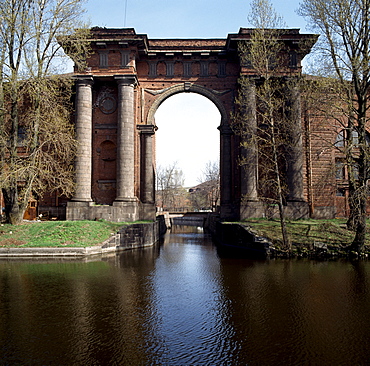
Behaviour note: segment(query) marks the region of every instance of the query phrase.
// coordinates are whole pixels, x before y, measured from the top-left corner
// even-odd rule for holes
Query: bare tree
[[[253,149],[253,146],[259,146],[260,163],[264,176],[259,177],[264,183],[264,188],[269,187],[264,198],[278,204],[284,248],[291,249],[285,221],[284,204],[285,191],[282,176],[282,158],[281,149],[287,145],[286,133],[287,127],[287,120],[283,110],[286,103],[284,90],[286,86],[281,76],[285,70],[285,63],[282,57],[284,49],[284,43],[280,41],[282,29],[285,25],[281,17],[277,14],[268,0],[254,0],[251,4],[251,12],[248,19],[254,27],[250,40],[240,44],[239,51],[243,64],[248,64],[255,74],[258,84],[255,88],[257,104],[257,115],[258,127],[251,130],[248,120],[255,117],[250,114],[254,112],[249,110],[247,101],[250,95],[251,85],[250,78],[242,76],[239,81],[240,88],[236,103],[238,109],[233,118],[233,129],[241,138],[241,146],[244,150]],[[248,156],[241,156],[240,163],[244,166],[249,165]]]
[[[158,166],[156,173],[156,177],[157,207],[161,207],[163,209],[178,209],[185,205],[186,196],[186,192],[183,186],[184,184],[184,176],[182,170],[178,168],[177,163],[178,162],[174,162],[164,167]]]
[[[79,19],[83,13],[81,0],[5,0],[0,3],[0,52],[1,69],[0,74],[0,143],[2,168],[0,178],[0,183],[5,203],[5,212],[7,220],[14,224],[21,221],[31,195],[41,196],[46,190],[58,190],[65,194],[71,194],[73,187],[73,173],[71,166],[75,151],[76,142],[73,137],[73,130],[70,119],[71,113],[71,81],[61,77],[52,76],[62,63],[61,58],[66,57],[62,50],[63,38],[73,40],[73,48],[76,55],[75,60],[80,60],[87,49],[86,37],[88,32],[83,30],[83,25]]]
[[[348,226],[355,229],[356,235],[349,249],[361,253],[365,242],[366,228],[367,182],[369,175],[369,148],[366,138],[367,116],[370,80],[370,0],[304,0],[300,5],[299,14],[307,18],[310,22],[313,28],[321,33],[317,49],[321,64],[327,75],[335,78],[340,85],[342,109],[346,118],[345,136],[346,144],[346,158],[349,171],[349,189],[350,217],[348,221]],[[356,134],[356,140],[354,145],[354,134]],[[354,174],[355,169],[359,174]]]
[[[195,191],[192,197],[192,201],[197,203],[198,208],[202,208],[202,207],[211,209],[214,213],[216,211],[219,203],[220,193],[220,174],[219,163],[217,162],[208,161],[202,171],[202,176],[198,180],[200,183],[198,187],[200,187],[200,191]]]

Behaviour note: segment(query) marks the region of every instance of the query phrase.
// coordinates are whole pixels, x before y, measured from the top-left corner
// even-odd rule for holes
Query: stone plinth
[[[119,201],[115,201],[113,204],[112,208],[114,215],[114,221],[121,222],[129,222],[139,220],[139,204],[137,200],[135,199],[131,199],[133,200]]]
[[[132,201],[124,202],[115,202],[113,206],[105,205],[96,205],[92,202],[76,202],[72,201],[68,203],[66,213],[66,220],[93,220],[104,219],[109,221],[118,222],[130,222],[139,220],[139,205],[137,200]],[[152,215],[153,217],[149,220],[154,220],[156,215]]]
[[[148,220],[150,221],[155,220],[156,216],[156,211],[155,204],[153,203],[141,203],[140,206],[140,220]]]
[[[246,201],[248,202],[243,202],[240,207],[240,220],[242,220],[250,218],[256,218],[265,217],[265,209],[263,203],[258,201]]]
[[[66,212],[66,219],[69,220],[75,221],[82,220],[91,220],[90,215],[90,208],[93,203],[91,202],[87,202],[71,201],[67,203]]]
[[[289,201],[285,207],[285,214],[287,219],[295,219],[293,220],[301,219],[305,219],[309,218],[309,207],[307,202],[299,201]]]

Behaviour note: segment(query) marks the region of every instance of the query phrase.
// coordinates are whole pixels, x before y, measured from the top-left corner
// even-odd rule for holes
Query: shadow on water
[[[0,261],[0,365],[278,365],[366,365],[370,359],[370,323],[369,262],[290,260],[285,259],[257,260],[219,256],[209,235],[196,227],[174,227],[165,237],[163,243],[154,247],[86,261],[32,260]]]

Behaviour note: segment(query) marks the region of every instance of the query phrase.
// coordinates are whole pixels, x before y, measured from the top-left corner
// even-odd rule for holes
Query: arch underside
[[[230,90],[220,92],[215,90],[210,89],[200,85],[184,82],[186,83],[177,84],[173,86],[160,90],[153,90],[145,89],[145,91],[155,95],[159,95],[155,100],[148,111],[148,115],[146,120],[146,124],[155,125],[154,116],[159,107],[165,100],[174,95],[185,92],[188,93],[196,93],[201,95],[207,98],[216,105],[220,113],[221,117],[221,125],[226,124],[228,120],[227,113],[225,108],[217,96],[230,92]]]

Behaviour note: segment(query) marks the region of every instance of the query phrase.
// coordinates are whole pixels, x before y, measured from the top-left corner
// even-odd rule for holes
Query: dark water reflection
[[[0,365],[9,365],[361,365],[370,364],[370,303],[369,288],[370,262],[317,262],[302,260],[283,260],[255,261],[244,259],[220,258],[211,241],[202,234],[186,230],[171,233],[160,247],[125,253],[102,260],[88,261],[0,261]]]

